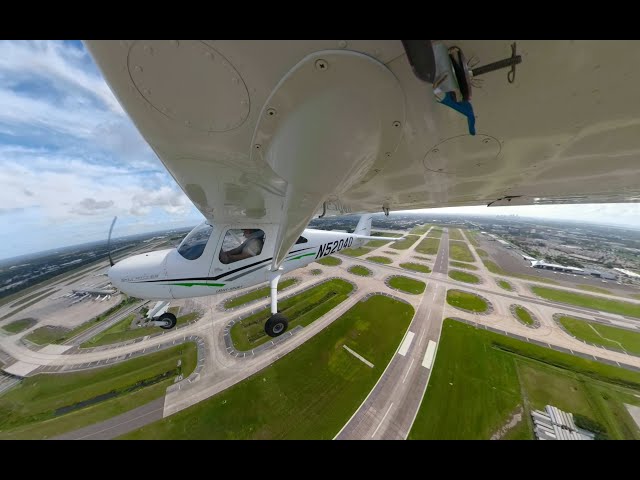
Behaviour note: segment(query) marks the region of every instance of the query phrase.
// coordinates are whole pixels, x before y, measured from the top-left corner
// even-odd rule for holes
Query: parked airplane
[[[269,280],[271,285],[272,315],[265,330],[273,337],[286,331],[287,321],[277,313],[277,284],[282,273],[368,240],[370,220],[364,215],[355,234],[304,230],[313,216],[476,204],[497,205],[563,203],[636,202],[640,199],[637,158],[640,151],[640,49],[637,42],[623,41],[364,41],[212,41],[178,40],[170,41],[87,41],[87,47],[123,108],[176,181],[207,220],[192,231],[176,249],[138,255],[119,262],[108,271],[111,281],[125,292],[145,298],[166,299],[219,293]],[[165,328],[175,326],[175,318],[167,313],[162,321]]]

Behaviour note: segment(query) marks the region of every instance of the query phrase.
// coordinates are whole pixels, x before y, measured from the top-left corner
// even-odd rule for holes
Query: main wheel
[[[167,312],[163,314],[158,318],[158,321],[163,321],[167,323],[165,325],[161,325],[160,328],[166,329],[170,329],[175,327],[177,322],[177,319],[175,315],[171,313]]]
[[[287,330],[288,326],[288,322],[286,318],[282,315],[280,313],[276,313],[270,317],[267,321],[265,325],[265,330],[266,334],[272,337],[278,337]]]

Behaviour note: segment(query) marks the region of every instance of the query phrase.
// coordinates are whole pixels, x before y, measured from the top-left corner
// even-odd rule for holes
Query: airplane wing
[[[108,84],[138,129],[189,198],[209,221],[242,224],[274,223],[280,225],[274,262],[277,266],[314,215],[483,204],[492,205],[639,201],[640,189],[636,159],[640,149],[639,43],[627,41],[516,41],[521,61],[513,75],[505,68],[474,78],[471,98],[477,133],[471,136],[467,118],[434,95],[434,86],[417,73],[401,41],[89,41],[85,42]],[[511,41],[439,41],[448,47],[457,46],[469,58],[486,64],[512,56]]]

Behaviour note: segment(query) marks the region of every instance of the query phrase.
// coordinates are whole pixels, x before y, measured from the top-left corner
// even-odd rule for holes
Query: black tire
[[[270,317],[267,321],[265,325],[265,331],[268,336],[273,337],[277,337],[283,334],[287,330],[288,326],[288,322],[286,318],[282,315],[280,313],[276,313]]]
[[[171,313],[167,312],[163,314],[158,318],[158,321],[164,321],[168,322],[168,325],[161,325],[160,328],[165,329],[170,329],[175,327],[177,322],[177,320],[176,316]]]

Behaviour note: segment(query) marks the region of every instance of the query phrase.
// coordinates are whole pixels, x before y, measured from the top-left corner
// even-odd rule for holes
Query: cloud
[[[71,210],[72,213],[76,213],[80,215],[94,215],[102,213],[102,209],[103,210],[107,209],[115,204],[113,200],[105,201],[98,201],[92,198],[86,198],[74,206]]]
[[[137,216],[149,214],[152,207],[159,207],[163,209],[168,213],[173,214],[181,214],[186,213],[191,204],[187,197],[180,191],[167,187],[163,187],[157,191],[147,192],[140,194],[136,194],[132,199],[132,205],[130,209],[130,213]]]

